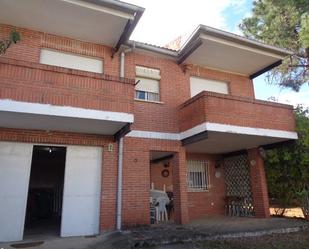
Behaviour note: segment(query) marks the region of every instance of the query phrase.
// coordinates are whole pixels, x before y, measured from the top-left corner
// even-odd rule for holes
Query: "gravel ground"
[[[152,249],[309,249],[309,230],[305,230],[303,231],[294,233],[286,234],[280,234],[257,237],[246,238],[236,239],[220,240],[216,241],[207,241],[194,243],[182,244],[169,245],[157,247],[152,247]]]

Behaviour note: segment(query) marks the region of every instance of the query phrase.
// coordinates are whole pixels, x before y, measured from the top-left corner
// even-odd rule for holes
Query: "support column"
[[[173,182],[174,204],[174,214],[175,223],[178,224],[184,224],[188,223],[189,220],[188,215],[188,205],[187,182],[187,170],[186,155],[185,151],[182,147],[179,152],[174,154],[173,163]]]
[[[256,148],[248,150],[248,155],[250,166],[250,175],[252,191],[253,199],[253,203],[256,217],[263,218],[269,218],[270,216],[268,191],[263,158],[260,156],[259,149]]]

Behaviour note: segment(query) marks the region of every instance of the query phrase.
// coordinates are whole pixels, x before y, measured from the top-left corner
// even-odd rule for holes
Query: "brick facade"
[[[218,169],[221,174],[219,178],[215,176],[216,169],[215,168],[215,161],[221,158],[216,155],[198,154],[194,154],[190,153],[186,155],[188,160],[201,160],[209,162],[209,172],[210,187],[208,191],[202,192],[188,192],[188,202],[189,218],[192,219],[198,218],[207,215],[209,216],[214,215],[225,215],[225,200],[224,202],[225,194],[224,168],[222,164]]]
[[[0,99],[11,99],[19,101],[31,102],[130,113],[134,113],[134,123],[131,128],[135,130],[172,133],[178,133],[206,121],[219,123],[294,131],[294,118],[290,107],[255,100],[252,80],[244,76],[196,66],[185,67],[168,57],[133,50],[126,55],[125,66],[125,79],[119,78],[119,53],[112,58],[112,51],[110,47],[25,29],[18,28],[22,38],[21,42],[11,47],[4,56],[0,56]],[[184,224],[193,219],[208,215],[224,215],[225,185],[223,167],[221,167],[221,177],[215,177],[215,160],[222,155],[188,153],[179,140],[171,140],[124,137],[122,223],[124,227],[150,224],[149,204],[150,172],[150,156],[153,151],[170,152],[175,155],[171,161],[175,211],[174,218],[176,223]],[[57,144],[99,146],[105,148],[111,143],[114,149],[110,152],[104,148],[103,153],[103,160],[100,226],[102,230],[115,228],[117,179],[118,145],[111,137],[95,135],[0,128],[0,141],[25,142],[44,144]],[[47,48],[100,58],[104,60],[104,75],[39,64],[40,48]],[[134,100],[134,82],[136,65],[159,69],[161,74],[160,87],[160,102],[156,103]],[[263,163],[257,150],[249,150],[249,158],[256,160],[256,166],[251,168],[252,187],[256,213],[258,217],[269,217],[268,206],[267,188]],[[205,192],[188,192],[187,183],[187,159],[206,160],[210,162],[209,172],[211,188]],[[230,96],[203,92],[190,100],[190,87],[189,80],[191,75],[229,82]],[[0,24],[0,38],[5,38],[12,27]]]

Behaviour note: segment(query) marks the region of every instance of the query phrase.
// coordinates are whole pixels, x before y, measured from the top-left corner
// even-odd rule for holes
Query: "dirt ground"
[[[285,210],[284,217],[289,217],[304,218],[304,215],[301,209],[302,208],[296,207],[292,208],[288,208]],[[275,207],[271,207],[270,210],[271,215],[276,215],[276,209]]]
[[[152,249],[309,249],[309,229],[304,231],[287,234],[280,234],[264,236],[260,237],[242,238],[214,241],[208,241],[192,243],[185,244],[169,245],[159,247],[155,247]]]

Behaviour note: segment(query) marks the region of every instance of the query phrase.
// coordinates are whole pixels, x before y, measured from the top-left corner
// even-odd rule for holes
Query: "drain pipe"
[[[118,142],[118,175],[117,200],[117,209],[116,214],[117,212],[116,221],[116,228],[117,230],[121,230],[122,216],[122,178],[123,160],[123,137],[121,137]]]
[[[118,169],[117,190],[117,200],[116,221],[116,228],[117,230],[121,230],[122,218],[122,191],[123,165],[123,137],[121,137],[118,141]],[[125,54],[132,51],[132,48],[128,48],[130,49],[124,50],[120,53],[120,78],[124,78],[125,76]]]

